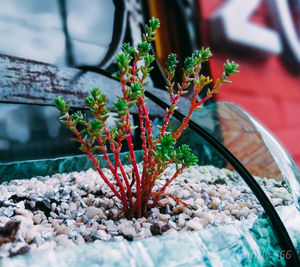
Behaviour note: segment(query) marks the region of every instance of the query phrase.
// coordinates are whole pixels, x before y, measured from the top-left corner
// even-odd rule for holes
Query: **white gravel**
[[[177,203],[171,198],[163,198],[158,202],[158,206],[151,209],[147,217],[129,220],[123,218],[120,210],[121,202],[115,197],[101,179],[96,171],[90,169],[84,172],[74,172],[67,174],[57,174],[51,177],[37,177],[27,180],[16,180],[0,185],[0,227],[5,227],[6,223],[12,221],[19,221],[20,225],[14,242],[3,243],[0,247],[0,258],[33,251],[79,245],[85,242],[92,242],[96,240],[110,241],[129,240],[135,240],[156,235],[174,234],[180,231],[200,230],[205,227],[253,218],[263,211],[255,197],[237,174],[226,169],[219,169],[212,166],[194,166],[184,171],[168,188],[166,192],[181,198],[190,206],[189,208]],[[292,200],[291,196],[281,182],[270,179],[256,177],[270,199],[274,206],[290,204]],[[158,190],[175,171],[175,166],[170,166],[154,188]],[[104,174],[111,175],[108,170],[104,168]],[[128,166],[125,171],[130,171]]]

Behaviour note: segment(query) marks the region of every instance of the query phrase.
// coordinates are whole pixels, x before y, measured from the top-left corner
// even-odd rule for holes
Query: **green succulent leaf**
[[[128,109],[128,104],[124,99],[123,101],[120,97],[114,105],[113,110],[114,110],[119,113],[123,113],[127,111],[126,110]]]
[[[146,54],[144,57],[146,67],[147,66],[149,66],[154,60],[154,56],[149,54]],[[149,73],[149,70],[148,71]]]
[[[194,61],[193,57],[187,57],[184,62],[184,71],[188,74],[190,74],[193,70],[194,65]]]
[[[234,73],[238,73],[239,71],[236,69],[240,66],[233,61],[231,63],[228,59],[224,65],[224,72],[223,76],[226,78],[228,77]]]
[[[179,147],[176,152],[176,157],[177,163],[179,163],[183,165],[188,167],[197,164],[198,160],[198,159],[195,155],[191,153],[191,150],[188,145],[183,145]]]
[[[90,121],[89,124],[90,128],[94,131],[100,130],[103,126],[103,124],[98,120],[92,120],[94,121]]]
[[[97,98],[100,94],[100,92],[99,88],[95,88],[91,89],[91,95],[95,98]]]
[[[70,107],[66,104],[68,103],[64,101],[62,96],[58,96],[60,97],[55,98],[53,103],[56,108],[62,112],[66,113],[66,111],[67,113]]]
[[[160,27],[160,24],[159,19],[152,17],[149,21],[150,26],[154,32],[156,30]]]
[[[210,50],[210,48],[205,48],[207,49],[202,48],[200,52],[201,52],[201,58],[205,61],[207,61],[209,58],[210,56],[211,58],[212,54]]]
[[[145,55],[146,54],[150,51],[151,47],[150,47],[149,43],[145,42],[138,44],[137,48],[138,50],[141,54],[141,55]]]
[[[123,43],[122,45],[122,49],[123,53],[128,55],[133,53],[134,51],[134,50],[130,45],[130,43]]]
[[[167,64],[167,68],[169,72],[173,72],[175,70],[178,63],[176,56],[177,55],[173,53],[169,55],[168,58],[166,66]]]
[[[155,157],[163,164],[166,164],[168,160],[174,158],[175,154],[174,146],[175,144],[175,140],[170,134],[166,134],[162,136],[160,143],[156,144],[156,152],[154,152]]]

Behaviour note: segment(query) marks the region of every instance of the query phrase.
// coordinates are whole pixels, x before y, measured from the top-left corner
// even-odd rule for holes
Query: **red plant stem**
[[[162,168],[167,168],[174,160],[175,159],[170,159],[167,163],[166,165],[158,164],[157,169],[156,171],[152,172],[148,180],[147,186],[146,186],[144,191],[146,196],[144,209],[143,212],[145,212],[147,207],[147,205],[146,205],[152,193],[152,190],[155,185],[156,179],[160,173]]]
[[[114,176],[120,189],[122,201],[124,208],[125,212],[128,212],[128,205],[126,197],[126,193],[122,182],[120,179],[116,168],[114,168],[108,156],[108,154],[105,145],[100,137],[97,137],[97,140],[99,144],[100,148],[110,170]],[[92,129],[91,128],[87,122],[86,127],[90,129]],[[105,128],[106,130],[106,127]]]
[[[174,179],[176,179],[181,172],[182,172],[184,168],[185,168],[187,167],[183,165],[183,166],[178,169],[177,169],[172,178],[168,180],[159,192],[164,192],[168,185],[174,181]]]
[[[144,121],[143,117],[142,110],[141,106],[139,106],[138,111],[139,120],[141,133],[142,146],[143,152],[143,163],[144,161],[143,168],[142,176],[141,180],[142,188],[144,187],[146,176],[145,178],[145,173],[148,166],[148,160],[147,162],[148,156],[148,152],[146,136],[146,131],[144,125]]]
[[[169,109],[165,117],[163,126],[162,127],[158,137],[158,139],[159,143],[161,139],[165,132],[169,122],[170,118],[174,112],[174,109],[173,111]],[[172,94],[170,94],[170,98],[172,105],[176,105],[179,99],[184,87],[187,83],[187,78],[188,80],[189,76],[187,76],[185,81],[182,84],[175,97],[175,99]],[[169,79],[169,83],[171,84],[172,82],[170,78]]]
[[[87,155],[93,163],[104,182],[106,183],[116,196],[117,197],[122,201],[122,199],[120,195],[115,188],[109,181],[104,174],[100,168],[101,167],[97,167],[98,163],[98,162],[91,152],[89,151],[92,149],[88,148],[87,148],[85,152],[87,153]],[[67,115],[66,118],[68,121],[68,125],[72,127],[72,130],[73,132],[76,136],[78,140],[81,144],[86,145],[86,143],[81,137],[79,134],[78,130],[76,129],[74,124],[70,119],[69,115]]]
[[[115,178],[120,189],[122,200],[122,202],[124,206],[125,212],[129,211],[128,210],[128,205],[126,197],[126,195],[122,181],[120,179],[117,171],[112,164],[108,156],[106,148],[103,143],[101,139],[102,138],[97,138],[97,140],[101,148],[102,153],[107,163],[110,170],[113,174]]]
[[[122,88],[123,95],[125,96],[126,92],[126,82],[124,76],[125,75],[122,75],[120,81]]]
[[[177,169],[172,178],[168,180],[165,184],[161,189],[162,190],[157,191],[160,193],[163,193],[166,189],[168,185],[174,181],[183,170],[183,169],[187,167],[183,165],[181,168]],[[159,198],[159,194],[158,196],[156,196],[154,200],[153,205],[154,206],[156,205]]]
[[[119,166],[121,173],[126,185],[127,191],[129,196],[130,204],[132,200],[132,191],[127,177],[122,164],[119,158],[119,154],[118,149],[122,148],[121,147],[121,141],[122,140],[118,139],[118,148],[117,150],[115,146],[111,141],[111,136],[108,130],[105,125],[105,129],[104,127],[106,134],[108,142],[109,140],[111,150],[113,151],[115,159],[115,164]],[[115,168],[115,172],[117,172],[117,169],[115,165]]]
[[[153,163],[152,160],[152,154],[149,152],[153,150],[154,148],[152,132],[152,123],[150,119],[149,118],[149,114],[148,109],[145,104],[144,100],[142,96],[141,95],[138,99],[139,103],[142,108],[142,109],[144,116],[146,129],[148,134],[148,140],[149,146],[148,151],[148,157],[150,164]]]
[[[130,125],[130,119],[128,111],[124,120],[125,124],[125,130],[127,137],[127,141],[130,154],[130,160],[132,164],[135,177],[136,181],[137,206],[138,210],[138,217],[141,217],[141,182],[139,172],[137,166],[134,150],[134,148],[131,136]],[[120,80],[121,84],[123,93],[124,100],[129,101],[126,97],[126,82],[124,78],[124,74],[123,73]],[[133,81],[135,81],[136,77],[135,70],[138,59],[139,56],[137,56],[134,61],[132,69],[133,77]]]
[[[123,202],[123,200],[120,195],[114,187],[108,180],[102,171],[100,167],[96,167],[96,169],[104,181],[109,187],[118,198]],[[91,154],[92,153],[86,152],[88,157],[89,157],[95,166],[97,166],[97,161],[93,155]],[[124,206],[124,203],[123,204]]]
[[[126,174],[123,166],[119,158],[119,150],[117,151],[118,155],[116,159],[116,162],[119,167],[124,180],[127,188],[128,196],[129,194],[130,204],[132,201],[132,191]],[[121,145],[121,141],[119,138],[118,142],[118,146],[120,149]]]
[[[151,195],[153,195],[157,197],[164,196],[170,197],[174,199],[176,202],[180,203],[186,207],[189,205],[183,201],[179,198],[171,194],[162,192],[158,191],[160,192],[152,192]]]
[[[153,168],[154,167],[156,163],[153,158],[152,151],[156,149],[155,148],[153,143],[152,128],[152,123],[150,119],[149,118],[149,113],[142,96],[141,95],[138,99],[139,104],[141,108],[145,122],[146,129],[148,134],[148,138],[147,139],[148,141],[147,158],[144,158],[144,164],[146,164],[143,169],[143,174],[142,178],[143,184],[142,182],[143,188],[143,212],[145,212],[147,205],[148,199],[150,198],[150,194],[153,186],[152,185],[151,176],[149,177],[146,171],[148,168],[148,170]]]
[[[140,54],[138,54],[136,58],[134,60],[131,71],[132,77],[132,82],[135,82],[137,79],[136,73],[134,72],[136,72],[136,68],[137,62],[138,62],[140,58]]]
[[[191,100],[191,105],[187,116],[183,119],[182,123],[175,133],[171,134],[174,139],[178,139],[185,128],[187,128],[188,124],[195,109],[196,108],[202,104],[207,100],[213,96],[213,92],[211,91],[207,96],[197,103],[197,101],[198,95],[202,88],[197,88],[194,90],[195,92]]]
[[[127,139],[130,155],[130,160],[133,166],[133,168],[136,180],[137,199],[138,217],[142,216],[141,215],[141,182],[139,172],[137,166],[134,150],[134,148],[131,136],[131,132],[129,127],[126,128]],[[128,113],[127,112],[126,119],[126,125],[129,126],[130,124],[130,118]]]

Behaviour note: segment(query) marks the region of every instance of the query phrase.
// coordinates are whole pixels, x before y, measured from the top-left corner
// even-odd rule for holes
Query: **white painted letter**
[[[211,32],[212,40],[219,46],[243,47],[245,49],[258,52],[263,55],[278,54],[282,51],[281,41],[278,33],[275,31],[249,21],[248,19],[260,4],[261,0],[229,0],[211,16]]]

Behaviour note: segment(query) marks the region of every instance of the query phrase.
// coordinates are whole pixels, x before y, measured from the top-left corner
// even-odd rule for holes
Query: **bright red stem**
[[[107,163],[110,170],[113,174],[115,178],[120,189],[122,200],[122,202],[126,213],[128,210],[128,205],[126,197],[126,195],[122,181],[120,179],[116,169],[114,167],[111,162],[109,158],[106,150],[103,144],[101,139],[99,138],[97,139],[101,148],[102,153]],[[116,158],[115,161],[117,158],[116,156]]]
[[[153,150],[154,148],[152,132],[152,123],[150,119],[149,118],[149,114],[148,109],[145,104],[144,100],[142,96],[141,95],[138,99],[140,105],[142,109],[144,116],[146,129],[148,134],[148,138],[149,148],[148,147],[149,152]],[[147,159],[151,160],[152,158],[152,153],[148,153],[148,157],[151,157]]]
[[[185,167],[185,166],[180,167],[182,168],[177,169],[175,173],[171,179],[169,179],[161,189],[159,192],[159,193],[163,193],[166,190],[167,186],[175,180]],[[159,195],[157,195],[154,200],[153,205],[154,206],[155,206],[159,198]]]
[[[96,169],[104,181],[109,187],[118,198],[123,202],[123,201],[120,195],[115,188],[108,180],[102,171],[100,167],[95,167],[97,168]],[[87,155],[91,160],[95,166],[97,166],[97,161],[93,155],[91,153],[87,152]]]
[[[119,167],[121,171],[121,173],[126,185],[128,194],[129,195],[130,203],[132,200],[132,191],[127,177],[122,164],[119,158],[119,151],[118,153],[115,146],[111,141],[111,137],[109,132],[107,128],[105,126],[106,137],[107,135],[107,140],[109,141],[111,150],[114,154],[115,158],[115,165],[116,163]],[[121,146],[121,140],[118,140],[118,145],[120,149]],[[117,168],[115,166],[115,172],[117,172]]]
[[[141,134],[142,145],[143,153],[143,162],[144,162],[142,175],[142,179],[141,181],[142,187],[144,187],[145,181],[145,174],[147,167],[148,163],[147,158],[148,160],[148,152],[146,136],[146,131],[144,125],[144,121],[143,117],[142,110],[141,106],[139,106],[138,111],[139,119]]]
[[[160,141],[165,132],[169,122],[170,118],[174,112],[169,110],[166,115],[164,121],[164,123],[158,137],[158,141]],[[176,95],[175,98],[174,98],[172,94],[170,94],[170,98],[172,105],[176,105],[179,100],[179,99],[184,87],[187,83],[187,81],[184,81],[181,86]],[[170,78],[169,81],[170,84],[172,82]],[[188,75],[187,78],[189,77]]]
[[[96,169],[105,183],[106,183],[116,196],[122,201],[122,199],[120,195],[115,188],[109,181],[104,174],[100,168],[101,167],[97,167],[98,163],[96,159],[89,150],[91,150],[89,149],[87,150],[86,151],[87,155],[91,160],[96,168]],[[79,142],[84,145],[86,144],[84,140],[83,140],[79,134],[78,130],[75,129],[75,126],[72,121],[69,120],[69,116],[67,116],[66,119],[70,121],[69,122],[69,125],[73,127],[74,129],[72,130],[76,136]]]
[[[191,100],[191,105],[187,116],[183,119],[182,123],[175,133],[171,134],[174,139],[178,139],[185,128],[187,128],[188,124],[195,109],[197,107],[213,96],[213,94],[212,92],[210,93],[198,103],[197,102],[198,95],[201,90],[201,88],[199,89],[195,89],[195,92]]]
[[[133,164],[133,168],[136,180],[137,199],[138,217],[141,217],[141,184],[140,177],[136,161],[134,150],[133,141],[132,143],[131,133],[130,129],[126,129],[127,139],[130,155],[132,166]],[[130,121],[129,114],[127,114],[126,119],[126,124],[129,125],[130,125]]]

